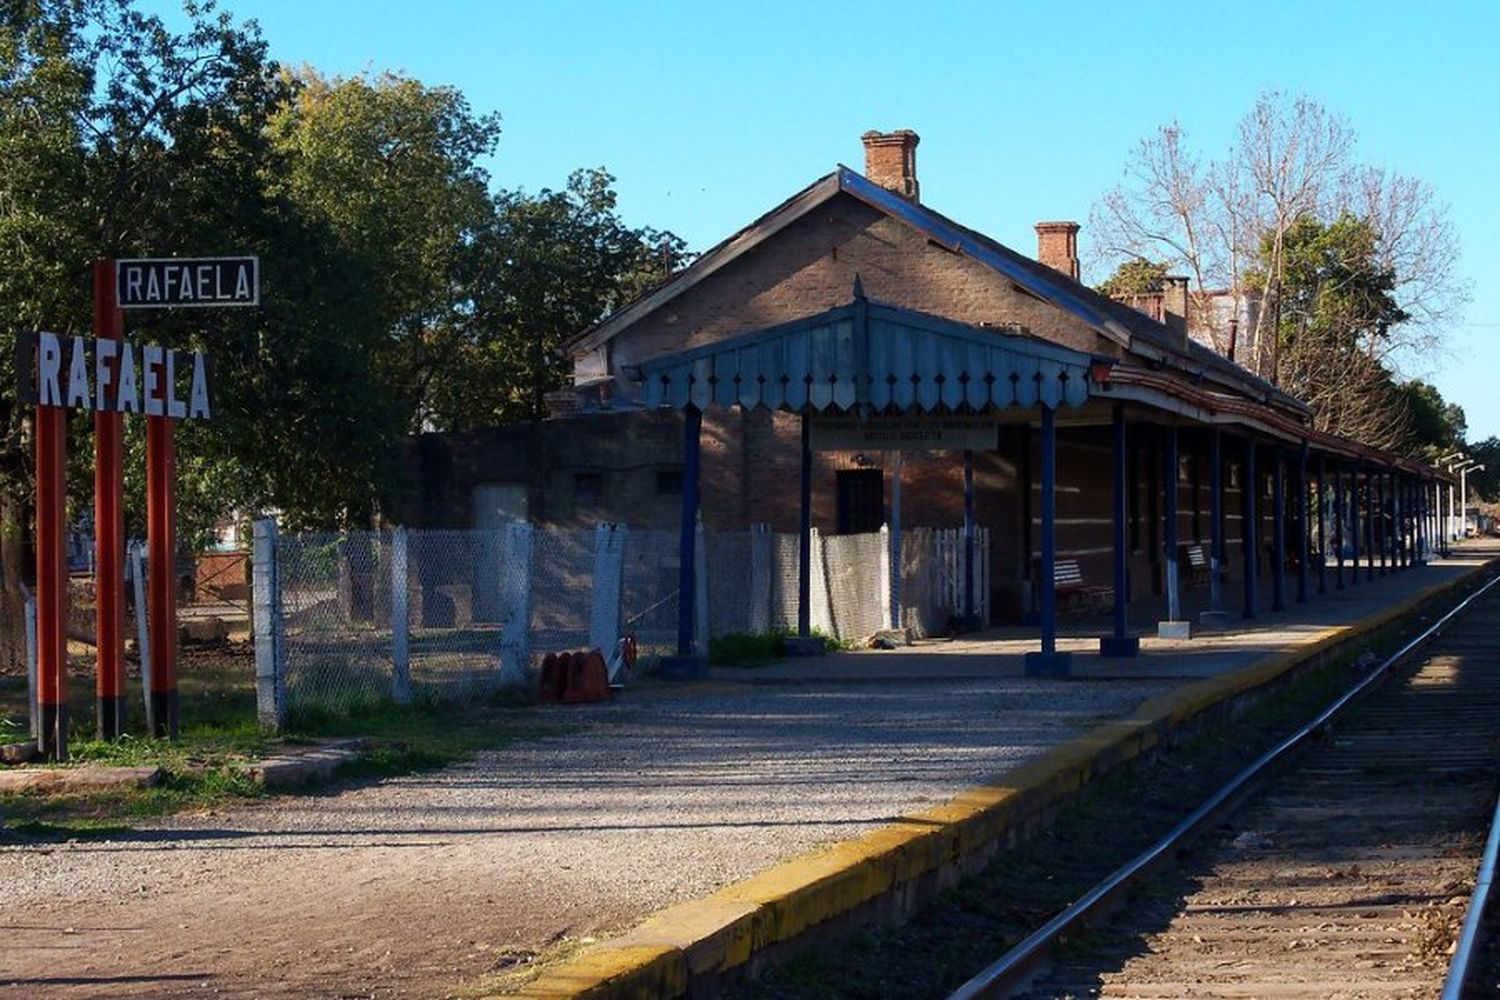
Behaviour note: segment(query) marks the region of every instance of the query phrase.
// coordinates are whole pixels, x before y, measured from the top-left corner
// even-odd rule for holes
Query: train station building
[[[863,174],[843,166],[820,178],[566,345],[573,384],[549,397],[552,419],[524,427],[422,437],[412,448],[416,492],[397,516],[418,527],[486,526],[503,517],[582,527],[600,519],[681,531],[681,594],[694,593],[694,522],[722,532],[768,523],[774,531],[833,534],[963,525],[967,533],[988,529],[987,566],[965,569],[966,609],[988,608],[988,624],[1027,623],[1040,631],[1034,672],[1066,672],[1068,660],[1054,650],[1058,615],[1084,608],[1113,616],[1100,652],[1131,656],[1141,615],[1186,630],[1183,594],[1204,593],[1205,620],[1247,617],[1418,562],[1437,544],[1444,472],[1313,429],[1310,408],[1189,337],[1185,303],[1157,302],[1149,314],[1080,283],[1075,223],[1042,222],[1034,260],[924,205],[916,169],[915,133],[865,133]],[[681,654],[693,655],[690,599],[682,602]],[[805,540],[800,631],[807,631]]]

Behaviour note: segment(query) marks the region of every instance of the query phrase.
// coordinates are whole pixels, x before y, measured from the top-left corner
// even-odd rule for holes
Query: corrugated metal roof
[[[1043,406],[1081,406],[1090,396],[1089,369],[1093,357],[1073,350],[857,298],[851,304],[800,320],[642,363],[641,369],[647,407],[728,406],[822,412],[866,406],[878,410],[933,412]]]

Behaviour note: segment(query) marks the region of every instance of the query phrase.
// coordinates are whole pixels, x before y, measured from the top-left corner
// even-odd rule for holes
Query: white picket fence
[[[647,653],[674,649],[677,635],[679,534],[600,523],[593,531],[536,528],[521,522],[496,531],[393,531],[282,536],[266,519],[255,526],[253,582],[258,701],[262,723],[275,729],[297,710],[346,711],[370,701],[457,698],[528,683],[536,663],[546,652],[582,647],[611,650],[619,636],[633,633]],[[885,529],[863,535],[812,536],[811,628],[845,643],[860,643],[893,624],[893,596],[902,605],[901,625],[920,637],[942,633],[963,610],[963,532],[956,530],[911,529],[901,534],[900,573],[892,574],[892,536]],[[746,532],[697,531],[694,632],[696,651],[706,656],[711,637],[793,630],[797,626],[799,539],[758,525]],[[988,619],[988,532],[976,535],[975,599],[981,620]]]

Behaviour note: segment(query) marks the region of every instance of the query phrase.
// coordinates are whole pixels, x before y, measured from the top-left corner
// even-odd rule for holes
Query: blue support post
[[[1326,520],[1327,502],[1327,462],[1325,454],[1319,454],[1317,480],[1317,525],[1318,547],[1320,551],[1317,593],[1323,596],[1327,591],[1326,573],[1328,558],[1328,544]]]
[[[1387,478],[1384,472],[1377,470],[1372,475],[1376,485],[1376,497],[1375,506],[1378,512],[1376,525],[1378,532],[1376,547],[1379,551],[1379,575],[1384,576],[1388,574],[1390,550],[1388,516],[1388,499]]]
[[[1041,410],[1041,493],[1041,611],[1042,647],[1040,652],[1025,654],[1025,671],[1028,676],[1067,676],[1070,672],[1070,655],[1056,651],[1055,557],[1056,553],[1056,432],[1054,411],[1044,405]]]
[[[812,458],[809,415],[805,411],[801,416],[799,549],[798,608],[798,636],[807,641],[811,635],[811,594],[811,526],[812,522],[811,499]]]
[[[1427,520],[1426,497],[1426,484],[1424,480],[1413,477],[1414,514],[1417,524],[1416,532],[1417,540],[1415,551],[1417,566],[1425,565],[1427,548]]]
[[[702,413],[698,407],[690,404],[684,409],[683,428],[683,461],[680,524],[677,658],[690,663],[707,651],[695,651],[696,536],[699,489],[700,446]]]
[[[1285,518],[1285,463],[1283,451],[1278,445],[1273,452],[1273,542],[1272,546],[1273,570],[1273,593],[1272,612],[1279,612],[1285,609]]]
[[[1348,535],[1347,528],[1350,512],[1346,507],[1346,495],[1344,490],[1343,463],[1336,459],[1334,471],[1335,526],[1334,541],[1336,563],[1335,580],[1335,590],[1344,590],[1344,545]],[[1355,550],[1357,568],[1357,546]]]
[[[964,628],[969,629],[978,629],[974,563],[975,545],[975,531],[973,451],[966,449],[963,454],[964,522]]]
[[[1365,485],[1364,492],[1364,515],[1365,527],[1364,544],[1366,556],[1366,582],[1373,582],[1376,572],[1377,548],[1375,530],[1375,509],[1378,497],[1375,484],[1375,475],[1371,472],[1365,472],[1362,460],[1359,465],[1359,471],[1364,473]],[[1356,561],[1355,571],[1357,576],[1358,566]]]
[[[1305,440],[1300,445],[1298,457],[1298,472],[1296,478],[1297,500],[1296,509],[1297,513],[1296,536],[1298,566],[1296,603],[1306,603],[1308,599],[1309,583],[1310,535],[1308,493],[1308,446]]]
[[[1399,569],[1399,538],[1397,530],[1397,482],[1394,472],[1388,469],[1384,474],[1385,486],[1385,532],[1387,553],[1388,573],[1395,574]]]
[[[1210,507],[1211,511],[1210,580],[1210,609],[1200,615],[1200,622],[1206,625],[1222,626],[1228,620],[1223,605],[1223,572],[1226,560],[1226,543],[1224,527],[1222,442],[1222,431],[1216,427],[1211,431],[1210,452]]]
[[[1391,479],[1391,573],[1406,569],[1406,532],[1401,524],[1406,517],[1406,503],[1400,493],[1404,488],[1403,477],[1394,469],[1387,473]]]
[[[1246,437],[1245,446],[1245,462],[1242,486],[1242,537],[1244,545],[1244,594],[1243,617],[1248,620],[1256,618],[1258,614],[1258,547],[1256,449],[1255,439]]]
[[[1178,472],[1179,466],[1178,455],[1179,439],[1177,425],[1170,424],[1163,429],[1164,446],[1163,451],[1164,539],[1164,565],[1169,626],[1165,629],[1159,624],[1159,635],[1165,638],[1186,638],[1186,631],[1181,622],[1178,554],[1178,509],[1179,503]]]
[[[1353,539],[1353,560],[1351,576],[1351,585],[1359,584],[1360,568],[1360,555],[1363,550],[1366,566],[1366,583],[1373,577],[1373,539],[1370,514],[1371,499],[1369,479],[1361,460],[1357,465],[1351,483],[1351,508]],[[1361,489],[1361,478],[1365,483]]]
[[[892,461],[892,497],[890,531],[890,578],[889,585],[891,616],[891,626],[896,629],[902,629],[902,494],[903,460],[902,452],[897,450]]]
[[[1113,491],[1112,525],[1114,622],[1112,635],[1100,638],[1100,655],[1108,657],[1133,657],[1139,653],[1139,639],[1128,634],[1128,551],[1127,542],[1128,458],[1125,414],[1123,404],[1114,404],[1112,412],[1113,446],[1112,485]]]

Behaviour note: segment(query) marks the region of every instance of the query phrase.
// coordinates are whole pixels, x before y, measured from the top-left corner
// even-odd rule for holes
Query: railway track
[[[1500,764],[1500,585],[1490,586],[1456,610],[1441,631],[1391,666],[1397,675],[1342,709],[1328,740],[1288,739],[1280,758],[1300,753],[1293,764],[1245,782],[1115,875],[955,993],[953,997],[1438,997],[1441,993],[1485,849]],[[1111,919],[1083,932],[1080,920],[1132,892]],[[1483,970],[1465,996],[1499,994],[1492,970]],[[1049,950],[1050,965],[1027,985],[1026,977]],[[1149,881],[1138,880],[1133,868],[1157,869]],[[1197,846],[1168,864],[1194,834]]]

